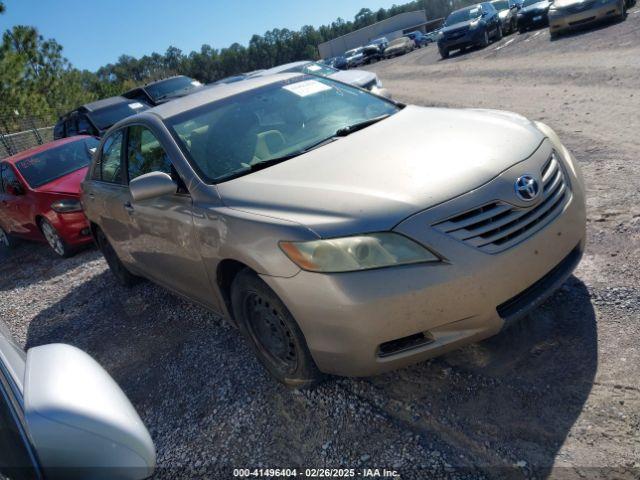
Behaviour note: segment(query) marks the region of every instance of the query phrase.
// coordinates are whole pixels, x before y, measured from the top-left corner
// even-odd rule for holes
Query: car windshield
[[[376,44],[382,44],[387,42],[386,38],[376,38],[378,39],[374,39],[371,43]]]
[[[144,88],[153,99],[155,101],[165,98],[179,92],[187,91],[202,85],[200,82],[189,77],[183,76],[172,78],[144,87]]]
[[[400,109],[393,103],[356,88],[324,78],[306,76],[275,83],[201,106],[170,118],[166,122],[194,167],[207,183],[216,183],[251,172],[258,163],[295,156],[334,138],[340,129],[394,114]]]
[[[524,0],[522,7],[525,7],[536,4],[537,3],[539,3],[543,0]]]
[[[286,72],[297,72],[316,75],[324,76],[328,76],[333,74],[337,72],[338,70],[326,65],[320,64],[316,62],[312,62],[306,64],[297,66],[293,68],[286,70]]]
[[[75,141],[53,148],[16,162],[16,166],[29,185],[33,188],[37,188],[61,177],[88,166],[91,161],[93,153],[99,144],[98,140],[92,137],[89,137],[84,139]]]
[[[358,54],[361,53],[362,49],[363,48],[358,48],[347,51],[344,55],[347,57],[350,57]]]
[[[446,20],[444,25],[448,26],[456,24],[462,22],[464,22],[478,18],[481,14],[481,10],[479,6],[476,6],[452,12]]]
[[[508,0],[493,0],[495,1],[491,2],[495,9],[499,11],[504,10],[508,10],[509,8],[509,4]]]
[[[88,114],[95,125],[101,130],[106,130],[119,121],[125,118],[145,110],[149,108],[144,103],[134,101],[116,104],[90,112]]]

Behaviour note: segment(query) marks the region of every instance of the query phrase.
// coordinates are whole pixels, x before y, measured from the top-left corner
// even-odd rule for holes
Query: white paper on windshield
[[[192,80],[194,81],[191,81],[191,85],[196,86],[200,86],[201,84],[202,83],[196,80]]]
[[[282,88],[300,97],[304,97],[319,93],[323,91],[331,90],[330,86],[315,80],[307,80],[285,86]]]
[[[321,67],[313,64],[306,67],[306,70],[311,71],[316,71],[321,70]]]
[[[133,102],[133,103],[128,104],[129,108],[134,109],[132,110],[136,110],[142,108],[143,108],[143,105],[141,103],[137,102]]]

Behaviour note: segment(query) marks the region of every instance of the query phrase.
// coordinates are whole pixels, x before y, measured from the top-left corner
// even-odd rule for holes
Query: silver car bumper
[[[568,9],[554,10],[549,10],[549,27],[552,34],[558,33],[582,26],[590,23],[612,18],[619,17],[622,13],[622,3],[618,0],[610,0],[605,3],[598,1],[590,8],[577,12],[572,11]]]
[[[584,244],[586,219],[584,194],[581,181],[572,169],[564,168],[572,192],[558,215],[518,243],[498,253],[489,254],[430,227],[434,220],[467,202],[477,202],[477,195],[492,195],[500,190],[500,176],[485,186],[413,216],[398,225],[395,230],[431,247],[448,261],[438,263],[338,274],[321,274],[302,271],[291,278],[262,277],[283,300],[300,325],[314,359],[323,372],[349,376],[366,376],[397,368],[435,356],[462,345],[483,339],[499,332],[508,321],[519,318],[553,292],[572,272],[580,258]],[[532,167],[527,159],[504,172],[521,175]],[[541,155],[549,155],[550,146],[543,143]]]

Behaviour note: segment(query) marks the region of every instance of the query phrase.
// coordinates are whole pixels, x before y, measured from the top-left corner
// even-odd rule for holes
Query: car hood
[[[527,13],[539,10],[543,10],[547,9],[550,5],[550,3],[546,1],[542,1],[522,8],[519,13]]]
[[[323,238],[357,233],[389,230],[406,217],[481,186],[509,167],[530,156],[545,137],[530,121],[518,115],[507,112],[485,110],[462,110],[408,106],[394,115],[371,126],[293,159],[221,184],[216,185],[224,203],[231,208],[292,221],[307,226]]]
[[[363,86],[368,84],[377,78],[375,73],[367,71],[361,70],[347,70],[343,71],[336,72],[330,75],[330,78],[343,82],[358,86]]]
[[[85,179],[88,167],[84,167],[39,187],[35,190],[39,192],[50,193],[55,193],[73,195],[79,196],[80,192],[80,184]]]
[[[401,43],[392,45],[390,44],[387,48],[386,50],[391,50],[405,48],[407,44],[407,42],[405,42]]]
[[[554,6],[561,8],[570,7],[570,6],[579,5],[585,3],[585,0],[557,0],[554,2]]]
[[[445,34],[451,32],[459,30],[464,28],[468,28],[471,24],[473,20],[466,20],[468,21],[459,22],[442,28],[441,33]]]

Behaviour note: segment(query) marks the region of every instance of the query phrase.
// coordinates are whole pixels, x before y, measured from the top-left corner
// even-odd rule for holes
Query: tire
[[[51,249],[60,257],[67,258],[71,256],[75,253],[75,249],[68,245],[60,235],[53,225],[47,219],[41,219],[39,222],[40,229]]]
[[[627,17],[628,13],[627,12],[627,2],[626,0],[622,0],[621,3],[621,13],[619,19],[620,21],[624,21]]]
[[[518,27],[520,28],[518,30],[520,34],[522,34],[526,33],[526,28],[522,27]]]
[[[309,387],[318,383],[323,377],[310,354],[306,341],[297,323],[284,304],[265,282],[249,269],[245,269],[236,276],[231,287],[232,310],[240,331],[246,338],[259,360],[272,377],[288,387],[297,388]]]
[[[503,37],[503,33],[502,26],[500,25],[498,25],[496,33],[496,36],[495,41],[500,41]]]
[[[116,278],[119,284],[126,287],[132,287],[141,281],[141,278],[130,273],[119,258],[103,232],[99,229],[97,229],[96,236],[96,242],[106,261],[110,270]]]
[[[449,57],[449,53],[448,49],[440,49],[440,54],[442,59],[447,59]]]
[[[18,241],[17,239],[9,234],[0,226],[0,248],[6,248],[10,249],[15,247],[17,245]]]
[[[511,23],[511,32],[509,33],[513,33],[517,31],[517,21],[514,17]]]
[[[488,32],[485,29],[483,36],[483,38],[480,44],[480,47],[483,48],[487,47],[489,44],[490,43],[489,38]]]

